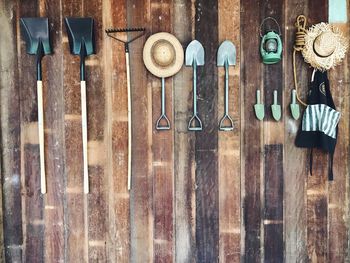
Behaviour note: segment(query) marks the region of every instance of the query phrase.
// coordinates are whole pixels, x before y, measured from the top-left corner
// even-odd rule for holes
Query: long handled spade
[[[28,54],[36,55],[37,77],[37,89],[38,111],[38,122],[40,161],[40,168],[41,190],[42,194],[46,193],[46,183],[45,168],[44,145],[44,127],[43,108],[42,85],[42,74],[41,61],[44,55],[51,54],[52,52],[49,39],[48,18],[21,18],[21,24],[22,30],[26,43],[26,49]]]
[[[233,125],[233,121],[229,114],[228,101],[228,91],[229,83],[228,85],[229,73],[229,66],[233,66],[236,65],[236,48],[232,42],[228,40],[225,40],[219,47],[217,57],[217,66],[224,66],[225,68],[225,111],[224,116],[220,119],[219,129],[223,131],[229,131],[233,130],[234,126]],[[226,123],[228,120],[228,125],[223,124],[226,120]]]
[[[202,129],[202,122],[199,117],[198,115],[197,108],[197,83],[196,85],[197,77],[197,66],[201,66],[204,65],[204,49],[202,45],[199,41],[195,40],[194,40],[187,46],[185,56],[185,62],[186,66],[192,66],[193,68],[193,115],[189,121],[188,126],[188,130],[193,131],[201,131]]]
[[[132,126],[131,95],[130,70],[130,66],[129,60],[130,62],[129,51],[129,45],[130,43],[144,35],[145,31],[145,28],[123,28],[119,29],[107,29],[106,32],[108,36],[124,44],[125,50],[126,67],[127,79],[127,84],[128,106],[128,181],[127,183],[129,191],[131,188],[131,170],[132,164],[131,166],[132,142],[132,129],[131,131]],[[116,37],[114,34],[121,33],[126,33],[129,32],[142,32],[140,33],[134,37],[126,41],[122,39]]]
[[[80,76],[81,98],[82,125],[83,154],[84,185],[84,193],[89,193],[88,167],[87,144],[87,119],[86,96],[85,67],[85,57],[95,53],[94,47],[93,18],[65,18],[65,22],[67,30],[71,53],[80,56]]]

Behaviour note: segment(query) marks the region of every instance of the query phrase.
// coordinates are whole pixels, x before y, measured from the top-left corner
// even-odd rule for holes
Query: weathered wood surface
[[[349,58],[329,74],[335,104],[342,114],[339,126],[339,138],[334,159],[334,182],[327,181],[327,155],[314,150],[313,176],[309,175],[308,151],[294,147],[294,139],[300,123],[292,118],[289,107],[293,85],[292,62],[295,29],[294,25],[297,15],[304,14],[309,18],[309,25],[328,19],[328,1],[276,0],[260,1],[242,0],[129,0],[100,0],[96,1],[78,0],[18,0],[14,1],[0,0],[1,13],[0,60],[1,187],[2,198],[0,247],[0,261],[13,262],[165,262],[349,262],[349,133],[350,127]],[[155,131],[154,126],[160,112],[160,80],[149,73],[142,63],[142,46],[148,35],[165,30],[176,35],[185,49],[191,40],[197,38],[205,47],[205,66],[198,68],[197,87],[199,112],[205,130],[198,132],[187,132],[187,124],[192,112],[192,68],[184,66],[176,76],[166,80],[166,110],[172,126],[171,131]],[[50,31],[54,53],[43,58],[43,68],[47,186],[48,193],[44,196],[40,194],[35,75],[35,57],[25,53],[25,44],[20,34],[19,18],[25,16],[48,16],[50,21]],[[79,58],[70,54],[64,20],[65,16],[92,16],[95,20],[96,54],[87,58],[88,147],[91,194],[83,195],[80,92],[79,83]],[[142,27],[147,27],[147,34],[130,45],[133,120],[132,191],[127,191],[127,96],[124,45],[106,36],[103,29],[113,27]],[[274,16],[282,27],[283,61],[275,65],[262,65],[259,51],[259,25],[266,16]],[[227,38],[237,47],[237,65],[229,69],[229,108],[235,127],[231,133],[218,131],[218,122],[224,111],[224,69],[215,67],[218,45]],[[300,89],[305,98],[311,71],[298,53],[297,66]],[[257,120],[253,111],[257,89],[261,90],[266,115],[263,122]],[[273,120],[270,108],[275,88],[282,108],[282,119],[278,122]],[[336,24],[350,37],[350,22]]]

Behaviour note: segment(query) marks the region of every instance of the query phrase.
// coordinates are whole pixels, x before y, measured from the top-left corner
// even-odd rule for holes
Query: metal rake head
[[[147,29],[143,28],[139,27],[141,28],[114,28],[106,29],[105,31],[108,36],[118,41],[123,43],[127,46],[128,44],[141,37],[145,34],[146,30]],[[122,39],[117,37],[118,33],[127,33],[131,32],[142,32],[129,40],[126,40],[126,41]]]

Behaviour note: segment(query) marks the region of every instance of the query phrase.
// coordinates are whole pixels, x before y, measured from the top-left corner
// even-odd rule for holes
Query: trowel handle
[[[261,104],[261,97],[260,90],[257,90],[256,93],[256,102],[257,104]]]
[[[42,81],[38,79],[37,84],[37,89],[38,119],[38,124],[39,142],[40,162],[40,175],[41,193],[44,194],[46,193],[46,178],[45,171],[44,140],[44,126],[43,105],[43,100]]]
[[[276,105],[278,104],[278,100],[277,102],[278,98],[278,95],[277,90],[274,90],[273,95],[273,104]]]
[[[86,95],[86,84],[85,80],[80,82],[81,90],[81,104],[82,124],[82,133],[83,153],[83,182],[84,192],[85,194],[89,193],[89,188],[88,169],[88,165],[87,144],[87,116]]]
[[[131,188],[131,160],[132,154],[131,156],[132,146],[132,124],[131,105],[131,92],[130,73],[129,53],[130,52],[126,52],[125,54],[126,60],[127,83],[127,92],[128,110],[127,108],[128,114],[128,169],[128,178],[127,185],[129,191]]]

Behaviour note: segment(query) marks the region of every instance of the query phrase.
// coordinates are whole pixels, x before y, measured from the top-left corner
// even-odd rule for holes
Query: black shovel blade
[[[20,18],[21,23],[22,33],[25,39],[26,43],[26,49],[28,54],[36,55],[42,52],[40,55],[46,55],[52,53],[49,36],[48,18]]]
[[[70,50],[72,54],[83,56],[87,56],[95,53],[94,47],[93,18],[65,18],[65,22],[70,46]]]

